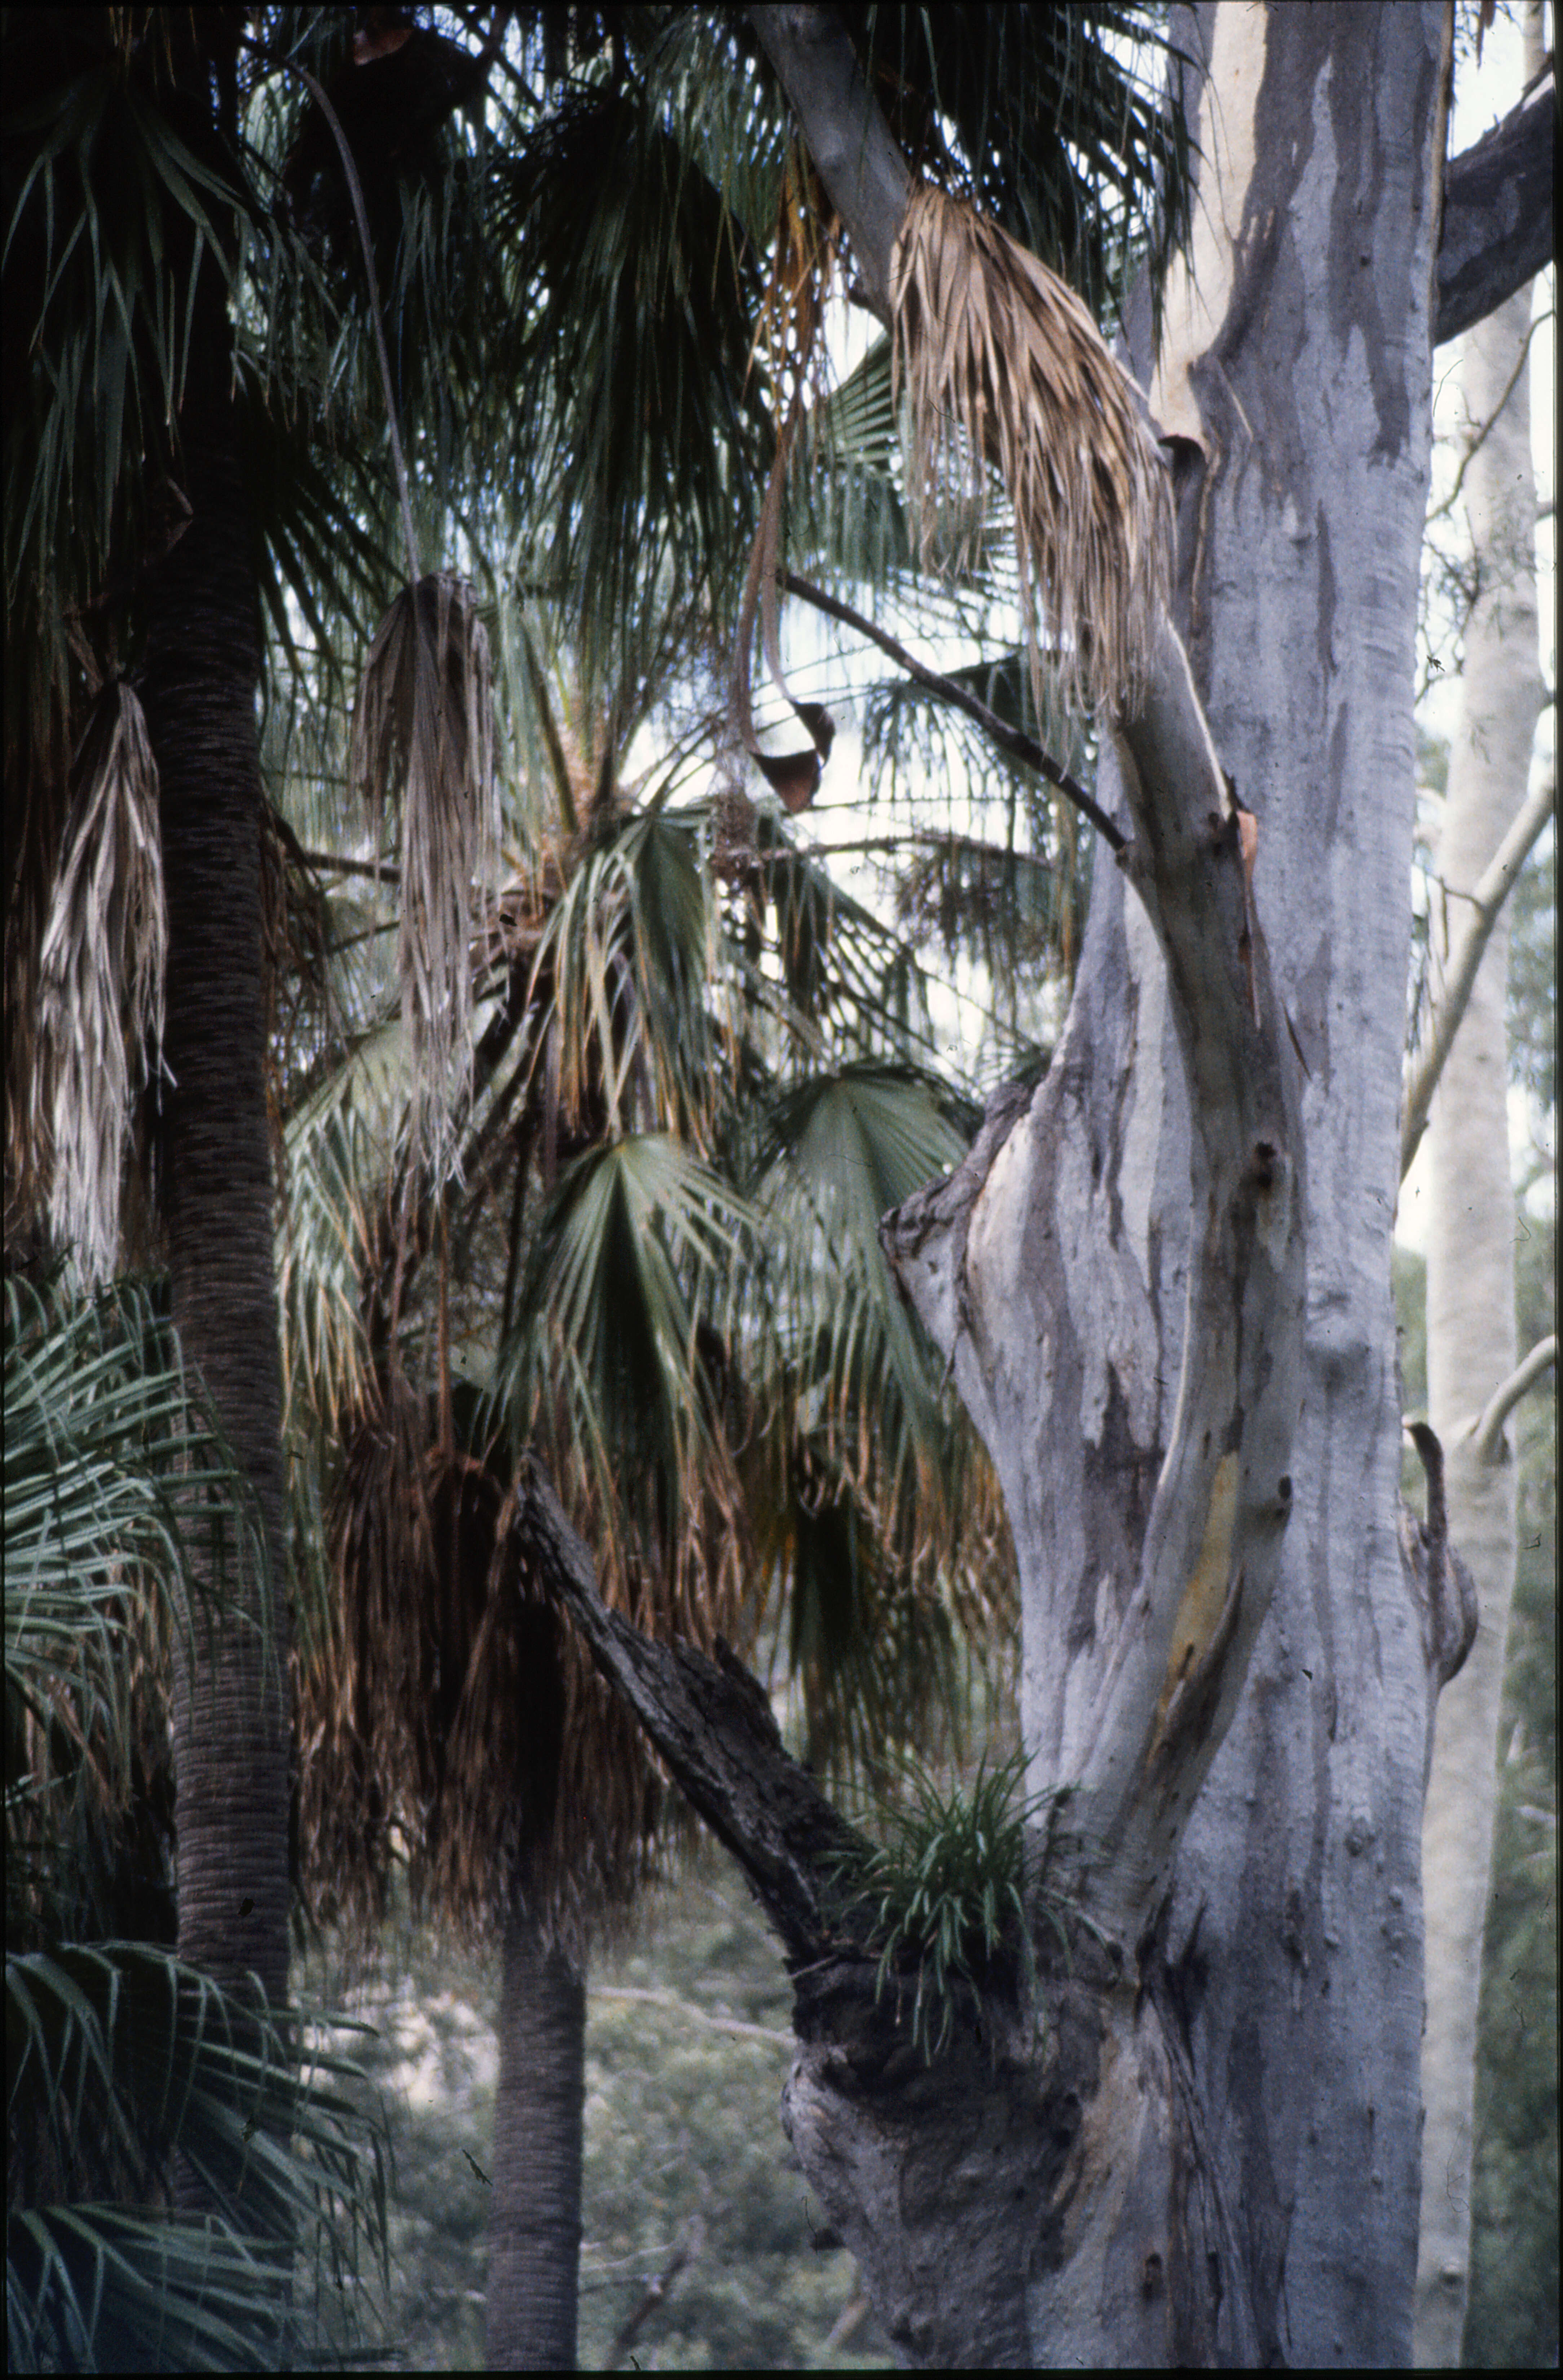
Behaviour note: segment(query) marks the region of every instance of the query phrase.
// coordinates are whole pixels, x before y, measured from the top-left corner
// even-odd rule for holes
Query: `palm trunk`
[[[260,867],[260,794],[255,708],[260,668],[260,628],[248,515],[232,401],[206,374],[187,399],[181,423],[186,484],[194,516],[158,576],[148,639],[145,707],[160,776],[169,939],[162,1162],[175,1317],[186,1361],[205,1383],[234,1452],[257,1491],[273,1585],[263,1609],[259,1580],[245,1577],[225,1616],[196,1613],[192,1659],[176,1660],[173,1685],[181,1956],[225,1982],[255,1975],[274,2003],[287,1985],[289,1726],[278,1318],[273,1273],[273,1182],[266,1111]]]
[[[576,2366],[581,2206],[586,1998],[584,1976],[564,1952],[545,1943],[534,1920],[523,1911],[513,1914],[506,1927],[498,2028],[499,2049],[487,2303],[487,2361],[490,2370],[572,2369]]]

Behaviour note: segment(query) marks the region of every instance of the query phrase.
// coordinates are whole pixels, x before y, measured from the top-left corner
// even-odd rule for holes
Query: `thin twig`
[[[1055,786],[1091,822],[1116,854],[1128,848],[1128,837],[1076,780],[1024,731],[1002,720],[974,694],[920,661],[866,616],[788,570],[780,575],[786,589],[873,642],[918,683],[972,718],[1001,749]]]
[[[1437,1002],[1424,1044],[1413,1062],[1404,1101],[1400,1174],[1403,1182],[1425,1132],[1432,1098],[1469,1002],[1485,949],[1512,886],[1556,806],[1555,771],[1528,798],[1472,892],[1460,897],[1470,899],[1472,914],[1448,965],[1442,999]]]
[[[1500,1386],[1471,1429],[1475,1453],[1484,1462],[1493,1462],[1498,1451],[1503,1426],[1509,1413],[1545,1371],[1557,1362],[1557,1341],[1555,1333],[1539,1341],[1508,1379]]]

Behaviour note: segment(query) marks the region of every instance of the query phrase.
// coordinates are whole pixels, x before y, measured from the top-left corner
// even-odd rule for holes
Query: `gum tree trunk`
[[[1029,2077],[1053,2154],[1027,2147],[1017,2078],[965,2084],[945,2117],[970,2136],[926,2188],[932,2079],[868,2088],[828,2040],[804,2049],[789,2087],[789,2122],[806,2170],[904,2348],[919,2361],[951,2361],[947,2224],[974,2192],[1003,2235],[963,2354],[1052,2363],[1238,2360],[1368,2365],[1409,2357],[1418,2215],[1422,1799],[1434,1705],[1451,1632],[1436,1587],[1401,1556],[1394,1321],[1390,1300],[1413,795],[1412,660],[1428,454],[1433,294],[1448,59],[1441,9],[1201,9],[1192,30],[1202,174],[1188,285],[1172,290],[1151,412],[1180,444],[1180,615],[1214,754],[1167,642],[1153,698],[1120,738],[1130,868],[1102,865],[1070,1023],[1032,1105],[963,1183],[901,1212],[887,1243],[997,1461],[1015,1536],[1024,1610],[1023,1713],[1032,1786],[1076,1789],[1049,1873],[1077,1892],[1110,1947],[1051,1985],[1050,2068]],[[808,110],[823,113],[824,11],[753,12],[855,242],[849,166],[832,182]],[[1250,939],[1234,803],[1257,821]],[[834,147],[884,189],[875,148]]]
[[[1415,2346],[1420,2366],[1459,2363],[1468,2300],[1476,2026],[1496,1803],[1498,1718],[1516,1553],[1516,1464],[1502,1431],[1491,1449],[1479,1444],[1473,1424],[1516,1366],[1513,1200],[1508,1134],[1507,923],[1497,921],[1432,1104],[1429,1123],[1427,1325],[1430,1421],[1446,1447],[1449,1531],[1476,1578],[1482,1621],[1468,1664],[1440,1706],[1424,1828],[1427,1921],[1427,2028],[1423,2068],[1426,2106]],[[1527,382],[1532,303],[1525,290],[1469,334],[1460,379],[1472,431],[1491,423],[1466,472],[1466,504],[1482,590],[1466,632],[1462,701],[1436,863],[1450,931],[1465,924],[1460,894],[1478,884],[1524,800],[1540,698],[1533,557],[1534,496]]]

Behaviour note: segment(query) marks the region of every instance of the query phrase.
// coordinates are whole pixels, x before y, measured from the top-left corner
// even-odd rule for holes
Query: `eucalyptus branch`
[[[291,855],[302,863],[337,874],[363,876],[388,883],[400,884],[402,872],[399,865],[390,861],[365,862],[329,853],[309,850],[297,845]]]
[[[966,688],[924,663],[869,619],[789,570],[780,574],[785,589],[874,643],[921,685],[972,718],[1002,750],[1055,786],[1095,827],[1116,854],[1126,850],[1129,839],[1086,791],[1030,736],[1003,720]]]
[[[1556,771],[1528,798],[1472,893],[1464,896],[1473,912],[1460,937],[1447,970],[1443,996],[1436,1004],[1425,1042],[1412,1062],[1403,1107],[1400,1178],[1403,1182],[1425,1132],[1432,1098],[1469,1002],[1484,950],[1518,875],[1556,806]]]
[[[1519,357],[1496,406],[1486,419],[1477,425],[1461,455],[1453,482],[1445,499],[1430,510],[1427,516],[1429,522],[1452,515],[1461,494],[1467,472],[1506,409],[1508,400],[1530,359],[1531,344],[1538,328],[1552,318],[1552,310],[1533,320],[1520,350]]]
[[[1490,1463],[1498,1454],[1503,1426],[1510,1412],[1548,1367],[1557,1365],[1557,1340],[1554,1333],[1537,1342],[1508,1378],[1500,1386],[1472,1427],[1472,1441],[1478,1458]]]

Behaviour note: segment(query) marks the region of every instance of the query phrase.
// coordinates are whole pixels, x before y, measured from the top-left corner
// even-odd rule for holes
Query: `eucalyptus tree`
[[[1460,719],[1436,856],[1441,974],[1415,1085],[1428,1123],[1430,1220],[1427,1285],[1428,1414],[1448,1450],[1449,1529],[1476,1578],[1483,1623],[1461,1681],[1439,1710],[1424,1835],[1428,1915],[1428,2022],[1423,2070],[1426,2104],[1416,2347],[1419,2364],[1459,2361],[1468,2296],[1477,2015],[1497,1788],[1499,1712],[1516,1566],[1516,1463],[1503,1412],[1545,1368],[1549,1348],[1528,1349],[1520,1373],[1515,1316],[1515,1232],[1508,1153],[1508,919],[1491,898],[1459,924],[1485,941],[1462,1016],[1448,1013],[1466,994],[1448,912],[1484,889],[1482,882],[1506,844],[1523,845],[1556,808],[1555,790],[1529,789],[1534,729],[1543,694],[1537,659],[1528,370],[1533,293],[1523,288],[1466,335],[1460,380],[1472,428],[1463,470],[1476,596],[1464,627]],[[1448,1052],[1430,1098],[1427,1082],[1438,1051]],[[1533,27],[1528,64],[1539,65],[1540,41]]]
[[[901,2347],[920,2361],[1394,2361],[1409,2352],[1416,2261],[1422,1949],[1419,1834],[1435,1706],[1475,1626],[1443,1529],[1433,1441],[1426,1527],[1401,1524],[1389,1248],[1398,1170],[1412,799],[1412,667],[1434,344],[1530,273],[1552,116],[1522,107],[1480,155],[1445,168],[1448,21],[1440,10],[1203,9],[1180,21],[1185,65],[1173,98],[1197,132],[1201,181],[1189,255],[1140,354],[1170,485],[1128,392],[1056,283],[957,199],[921,183],[879,108],[871,58],[825,8],[753,10],[852,248],[860,288],[892,322],[921,441],[946,503],[982,457],[1004,474],[1047,617],[1112,727],[1116,774],[1097,787],[1121,866],[1099,871],[1068,1023],[1036,1094],[996,1107],[963,1167],[886,1223],[896,1269],[950,1360],[1002,1478],[1023,1578],[1026,1749],[1055,1823],[1036,1847],[1044,1887],[1080,1909],[1072,1966],[1044,1957],[1041,2033],[988,2006],[931,2078],[898,2061],[894,2022],[865,2007],[861,1954],[830,1887],[844,1851],[841,1823],[760,1731],[752,1703],[695,1660],[655,1659],[601,1609],[556,1511],[535,1496],[530,1539],[682,1780],[748,1863],[798,1964],[800,2050],[787,2095],[792,2139]],[[1179,500],[1171,593],[1157,585],[1157,512]]]

